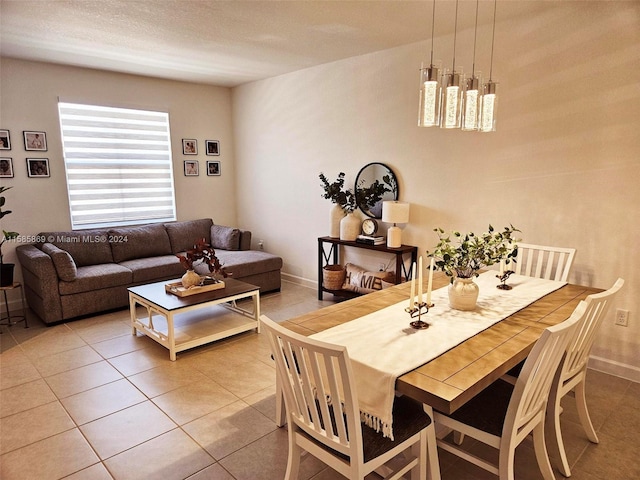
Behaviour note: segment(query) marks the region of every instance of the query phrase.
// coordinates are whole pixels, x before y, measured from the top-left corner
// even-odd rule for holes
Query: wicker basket
[[[328,265],[323,268],[323,284],[324,288],[331,290],[340,290],[344,282],[346,272],[344,268],[340,265]]]

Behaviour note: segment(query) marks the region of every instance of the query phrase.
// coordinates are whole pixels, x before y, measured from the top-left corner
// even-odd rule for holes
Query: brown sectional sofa
[[[18,246],[16,250],[22,271],[25,294],[29,306],[47,325],[90,314],[128,306],[128,287],[141,284],[180,278],[186,272],[176,256],[192,247],[196,240],[203,237],[213,246],[220,261],[233,278],[259,286],[262,292],[277,291],[281,286],[280,271],[283,263],[281,258],[263,251],[251,250],[251,232],[226,226],[215,225],[210,218],[190,221],[77,231],[57,232],[42,232],[35,237],[40,243]],[[205,265],[199,265],[195,270],[202,274],[209,273]]]

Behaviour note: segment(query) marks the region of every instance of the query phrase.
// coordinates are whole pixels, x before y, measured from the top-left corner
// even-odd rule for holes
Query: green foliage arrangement
[[[345,174],[340,172],[337,179],[334,182],[330,183],[324,173],[320,173],[319,177],[322,183],[321,185],[324,190],[323,198],[328,199],[333,203],[339,205],[346,213],[352,213],[357,207],[355,195],[351,189],[344,189],[344,180]]]
[[[516,261],[518,239],[514,238],[514,233],[520,231],[511,225],[498,232],[490,224],[488,232],[478,235],[471,232],[464,235],[457,231],[446,234],[444,230],[440,228],[433,229],[438,235],[439,241],[434,250],[427,254],[436,258],[435,264],[436,268],[444,271],[446,275],[450,276],[452,282],[455,277],[462,278],[471,278],[479,275],[478,271],[482,268],[493,265],[504,259],[508,263]]]
[[[0,219],[4,218],[7,215],[11,214],[13,212],[10,210],[3,210],[6,200],[3,193],[13,187],[0,186]],[[2,245],[7,241],[16,238],[19,234],[18,232],[8,231],[3,230],[3,235],[0,241],[0,266],[3,262]]]

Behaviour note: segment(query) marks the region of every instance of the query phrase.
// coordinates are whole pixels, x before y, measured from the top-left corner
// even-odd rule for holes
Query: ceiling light
[[[435,0],[433,0],[432,24],[431,29],[431,54],[429,67],[425,68],[421,66],[420,73],[421,81],[418,126],[425,127],[438,126],[440,121],[441,91],[440,74],[440,70],[439,66],[434,65],[433,56],[433,46],[435,15]]]

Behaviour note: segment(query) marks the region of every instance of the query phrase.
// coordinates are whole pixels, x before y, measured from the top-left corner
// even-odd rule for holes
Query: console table
[[[326,289],[323,285],[323,268],[330,264],[339,264],[339,246],[359,248],[395,255],[396,265],[395,271],[396,275],[395,282],[397,284],[401,283],[403,275],[407,280],[411,280],[411,270],[410,266],[417,261],[417,246],[403,245],[397,248],[390,248],[385,245],[372,245],[325,236],[318,238],[318,299],[322,301],[324,291],[339,296],[354,296],[359,295],[353,292],[342,290],[332,290]],[[405,263],[405,255],[410,255],[410,265],[408,269]],[[328,250],[324,249],[327,245]]]

